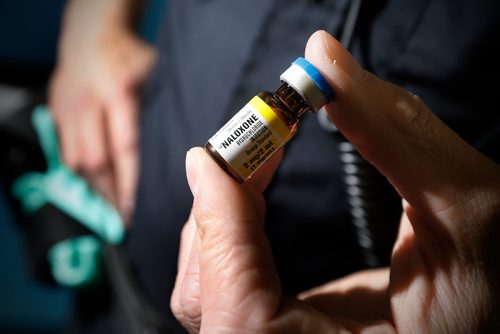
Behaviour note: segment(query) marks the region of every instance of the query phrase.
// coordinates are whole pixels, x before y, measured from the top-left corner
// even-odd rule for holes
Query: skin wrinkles
[[[371,74],[362,84],[352,77],[360,71],[350,56],[335,39],[322,32],[313,35],[306,49],[306,57],[325,77],[337,94],[336,100],[324,108],[337,127],[353,143],[363,143],[357,148],[374,166],[383,172],[402,197],[404,209],[390,267],[377,272],[370,270],[351,275],[299,295],[299,300],[281,295],[279,280],[263,225],[264,202],[261,193],[275,169],[269,169],[263,183],[257,174],[252,181],[263,186],[257,190],[249,185],[241,186],[217,166],[201,147],[192,151],[197,157],[197,164],[188,159],[187,168],[188,180],[195,199],[194,212],[188,223],[202,225],[206,229],[201,236],[199,285],[202,332],[218,331],[256,333],[333,333],[342,332],[365,333],[395,332],[408,333],[497,333],[494,302],[498,293],[499,262],[497,232],[500,228],[496,223],[500,198],[500,168],[469,146],[428,110],[418,98],[401,88],[380,80]],[[213,211],[196,216],[197,208]],[[471,207],[475,201],[483,201],[482,206]],[[199,201],[213,202],[206,206],[200,206]],[[380,279],[379,284],[371,284],[374,277]],[[182,283],[182,276],[178,276],[176,287]],[[205,217],[210,221],[193,221]],[[180,261],[186,261],[186,257],[181,254]],[[219,189],[224,189],[224,198],[220,194]]]

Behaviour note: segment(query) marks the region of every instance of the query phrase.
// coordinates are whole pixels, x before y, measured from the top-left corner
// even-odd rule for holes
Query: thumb
[[[265,202],[259,190],[251,184],[240,185],[218,167],[202,148],[194,148],[187,153],[186,166],[189,185],[194,196],[193,215],[197,225],[201,241],[199,248],[199,270],[202,318],[201,331],[214,331],[231,328],[235,329],[260,323],[272,317],[279,307],[281,295],[280,285],[270,249],[263,227]],[[255,175],[255,177],[269,180],[269,176]],[[266,174],[272,174],[272,170],[266,170]]]
[[[354,144],[362,155],[386,176],[413,208],[422,213],[444,222],[446,228],[452,232],[463,231],[464,224],[459,223],[485,221],[477,208],[483,208],[495,192],[498,199],[499,179],[499,167],[471,147],[434,115],[417,96],[399,87],[379,79],[361,68],[347,51],[335,39],[325,32],[321,31],[312,35],[306,47],[306,56],[325,76],[336,92],[336,99],[326,107],[329,116],[346,138]]]

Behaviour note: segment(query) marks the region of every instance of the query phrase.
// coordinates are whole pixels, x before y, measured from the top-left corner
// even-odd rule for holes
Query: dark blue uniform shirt
[[[306,41],[315,30],[324,29],[336,36],[341,35],[349,0],[301,1],[291,0],[171,0],[158,47],[160,58],[147,85],[143,100],[141,127],[141,173],[135,219],[127,244],[127,251],[139,284],[153,304],[165,314],[169,314],[169,299],[176,273],[180,231],[189,214],[192,198],[186,181],[184,164],[186,151],[193,146],[200,146],[252,97],[262,90],[273,90],[279,86],[279,76],[297,56],[303,55]],[[499,1],[410,0],[370,1],[363,3],[350,50],[362,65],[382,78],[396,83],[419,95],[437,115],[469,142],[498,159],[499,128],[498,85],[486,83],[498,79],[499,8]],[[266,194],[268,208],[266,225],[282,280],[285,293],[292,294],[364,267],[351,222],[341,177],[342,167],[337,154],[338,141],[321,127],[316,116],[311,114],[304,118],[300,132],[286,148],[284,160]],[[393,233],[399,222],[398,218],[386,221],[387,233]]]

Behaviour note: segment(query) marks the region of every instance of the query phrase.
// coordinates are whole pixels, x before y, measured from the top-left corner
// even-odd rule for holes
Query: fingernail
[[[196,196],[198,189],[197,160],[194,154],[193,154],[190,149],[186,154],[186,172],[188,183],[189,186],[194,197],[195,196]]]

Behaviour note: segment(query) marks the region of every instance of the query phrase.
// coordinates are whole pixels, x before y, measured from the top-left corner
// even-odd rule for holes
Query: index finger
[[[317,32],[310,38],[306,50],[306,56],[329,81],[336,93],[336,99],[326,107],[329,116],[346,138],[354,144],[362,155],[384,174],[410,204],[419,211],[437,217],[446,222],[451,230],[462,227],[453,221],[482,221],[485,217],[476,209],[478,202],[488,201],[498,195],[500,168],[469,145],[433,114],[417,96],[399,87],[379,79],[361,68],[339,42],[325,32]],[[471,214],[464,215],[461,211],[469,209]],[[483,211],[487,216],[492,208],[487,208]]]
[[[133,210],[139,170],[138,143],[138,112],[135,97],[132,93],[123,92],[115,95],[108,107],[107,118],[107,122],[110,148],[114,171],[118,209],[128,223]]]

